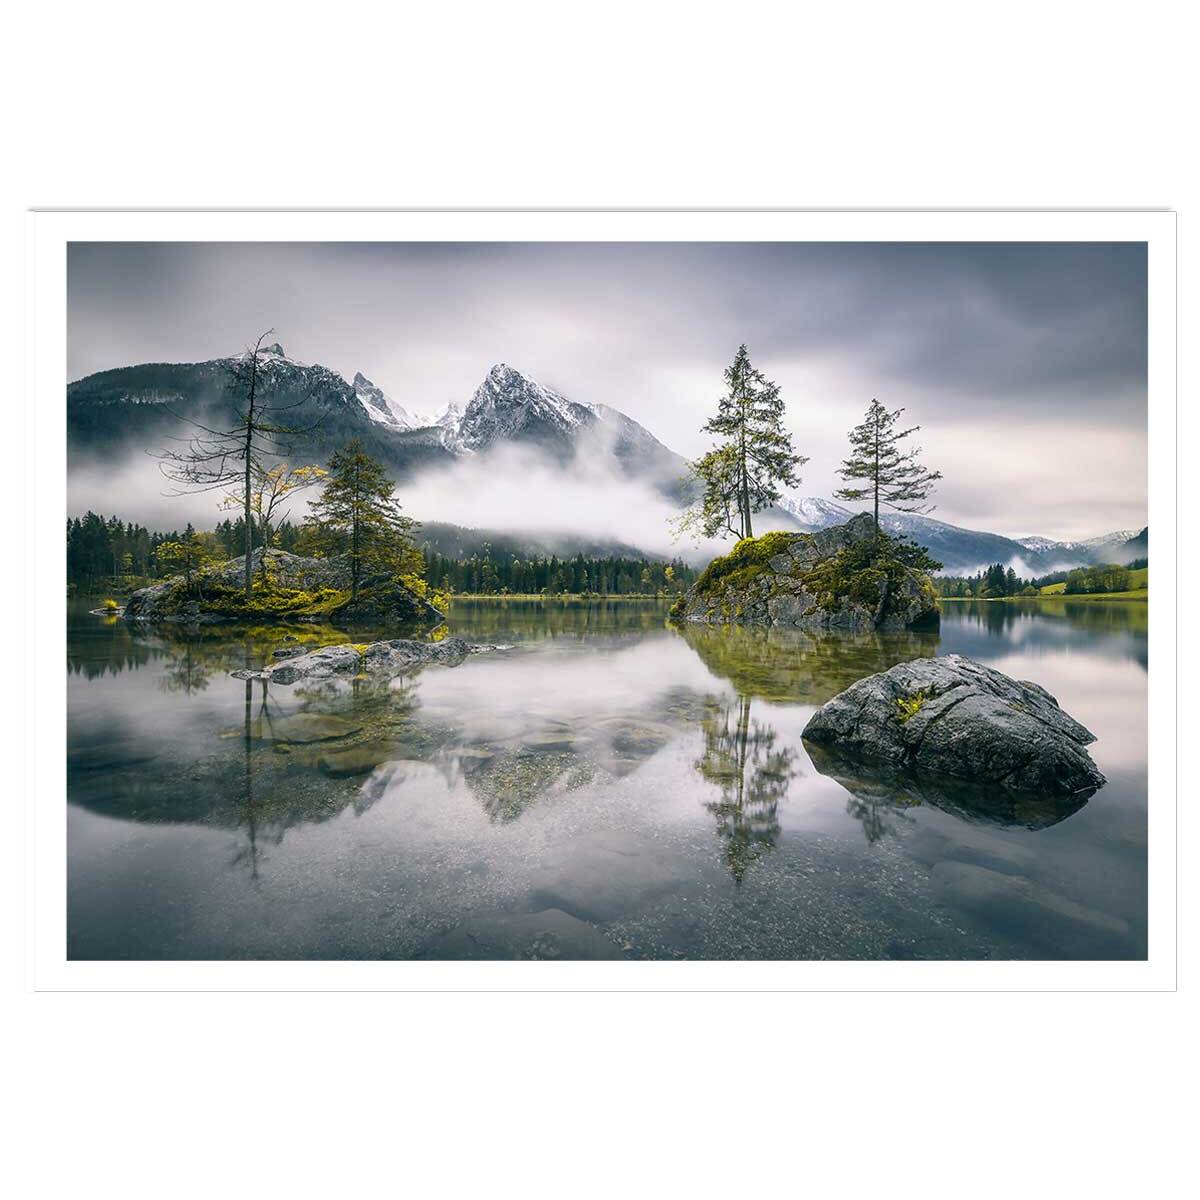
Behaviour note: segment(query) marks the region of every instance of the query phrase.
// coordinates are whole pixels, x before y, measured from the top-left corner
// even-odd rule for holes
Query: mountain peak
[[[366,387],[374,387],[372,381],[367,378],[360,371],[355,373],[352,384],[355,388]]]
[[[521,381],[532,382],[518,370],[502,361],[493,365],[487,373],[486,379],[497,383]]]
[[[282,358],[287,357],[279,341],[260,348],[262,353],[274,355]]]

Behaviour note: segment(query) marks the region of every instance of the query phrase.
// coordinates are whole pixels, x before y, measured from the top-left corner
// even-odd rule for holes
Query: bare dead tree
[[[231,429],[214,429],[202,423],[172,412],[196,430],[180,447],[164,449],[158,456],[163,474],[177,486],[174,495],[221,490],[236,484],[242,500],[245,536],[244,590],[248,597],[253,589],[252,556],[254,527],[255,480],[266,474],[265,461],[288,452],[292,439],[304,436],[319,425],[320,421],[302,429],[282,423],[280,414],[308,401],[307,395],[287,405],[269,405],[260,394],[263,382],[261,363],[263,341],[275,332],[270,329],[259,336],[255,344],[229,366],[228,390],[238,401],[237,422]]]

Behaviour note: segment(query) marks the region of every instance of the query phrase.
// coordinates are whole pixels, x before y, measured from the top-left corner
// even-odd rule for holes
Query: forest
[[[631,556],[576,556],[492,554],[486,544],[480,553],[461,559],[449,558],[423,545],[426,580],[440,591],[475,594],[548,594],[653,595],[681,591],[695,579],[695,571],[683,561],[666,562]],[[222,520],[212,531],[151,531],[142,525],[90,512],[68,520],[66,532],[68,593],[75,595],[123,593],[179,571],[173,556],[159,552],[164,545],[180,545],[190,536],[211,547],[215,555],[229,559],[243,553],[245,530],[243,517]],[[305,528],[286,520],[272,534],[271,547],[291,552],[307,551]],[[264,541],[256,522],[251,536],[256,547]]]
[[[1134,573],[1146,567],[1147,559],[1139,559],[1127,565],[1103,564],[1060,571],[1028,579],[1018,576],[1012,567],[996,563],[974,575],[958,577],[941,576],[934,579],[935,586],[942,597],[960,599],[970,598],[985,599],[1016,597],[1036,597],[1048,586],[1062,584],[1061,594],[1077,595],[1115,593],[1127,591],[1133,586]]]

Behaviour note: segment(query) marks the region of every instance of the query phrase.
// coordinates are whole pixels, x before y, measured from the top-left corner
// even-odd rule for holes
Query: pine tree
[[[809,460],[795,452],[790,434],[783,429],[784,406],[779,386],[753,367],[744,343],[724,375],[727,391],[719,400],[717,413],[702,428],[720,440],[714,448],[691,465],[693,473],[703,488],[701,499],[678,522],[678,533],[694,529],[708,538],[729,533],[739,538],[753,537],[752,514],[775,502],[780,494],[776,485],[799,486],[798,468]]]
[[[423,568],[420,552],[412,545],[411,537],[416,522],[402,514],[384,467],[365,452],[360,441],[356,439],[330,457],[321,497],[311,507],[320,532],[348,554],[351,568],[352,596],[356,598],[361,580],[366,570],[381,570],[399,574],[420,572]]]
[[[889,412],[874,398],[863,422],[850,431],[851,455],[837,472],[843,479],[868,481],[864,487],[844,487],[835,492],[836,497],[853,501],[873,500],[875,527],[878,535],[880,503],[899,512],[922,513],[932,511],[934,506],[922,504],[932,493],[934,483],[942,478],[941,472],[929,471],[916,462],[920,447],[904,453],[896,445],[918,430],[920,425],[897,431],[894,427],[904,408]]]

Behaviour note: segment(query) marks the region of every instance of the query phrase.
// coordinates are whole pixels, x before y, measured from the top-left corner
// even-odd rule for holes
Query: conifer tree
[[[365,570],[385,570],[397,574],[419,572],[423,566],[420,552],[412,545],[411,536],[416,523],[403,514],[393,494],[393,488],[382,464],[368,455],[358,439],[353,439],[346,447],[334,453],[329,460],[322,495],[311,508],[321,534],[348,555],[351,567],[352,597],[356,597]]]
[[[779,386],[753,367],[745,344],[741,345],[731,366],[725,370],[726,393],[719,400],[717,413],[702,428],[719,439],[714,448],[690,466],[703,489],[702,496],[677,524],[678,533],[694,529],[709,538],[727,533],[739,538],[753,537],[752,515],[779,499],[778,483],[794,488],[800,481],[796,470],[809,460],[795,452],[790,435],[783,427],[784,406]]]
[[[853,501],[872,500],[876,533],[880,531],[879,510],[881,503],[898,512],[925,513],[935,506],[924,504],[932,492],[934,483],[942,478],[942,473],[928,470],[915,461],[921,452],[918,447],[904,453],[896,447],[898,443],[920,429],[918,425],[900,431],[894,428],[904,409],[889,411],[873,398],[863,422],[850,431],[851,455],[837,472],[844,479],[866,481],[864,486],[843,487],[835,492],[836,497]]]

